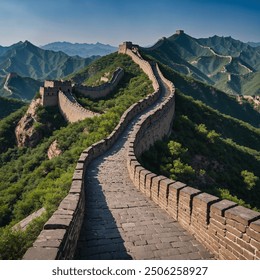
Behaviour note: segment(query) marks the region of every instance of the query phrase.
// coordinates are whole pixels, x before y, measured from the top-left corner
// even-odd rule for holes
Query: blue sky
[[[207,37],[215,35],[224,36],[231,36],[244,42],[251,41],[260,42],[260,0],[254,0],[131,0],[127,1],[123,0],[0,0],[0,45],[5,46],[20,41],[28,40],[37,45],[41,45],[49,42],[58,41],[83,42],[92,43],[99,42],[117,45],[124,40],[132,41],[141,45],[147,45],[156,42],[160,37],[173,35],[176,29],[184,29],[186,33],[196,38]]]

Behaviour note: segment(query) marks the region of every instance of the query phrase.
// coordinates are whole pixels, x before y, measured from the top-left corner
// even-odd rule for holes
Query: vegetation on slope
[[[84,58],[77,56],[71,57],[62,52],[57,52],[46,50],[39,48],[27,41],[23,42],[20,42],[9,47],[6,47],[4,51],[0,52],[0,95],[4,96],[10,93],[5,90],[3,86],[5,82],[7,73],[14,72],[18,74],[18,77],[11,81],[10,88],[12,91],[11,97],[15,98],[31,100],[34,95],[36,90],[39,86],[39,81],[42,81],[46,79],[60,79],[70,74],[75,72],[89,64],[97,58],[97,56],[93,56],[88,58]]]
[[[202,103],[177,91],[176,98],[176,113],[173,125],[173,131],[169,139],[163,141],[159,141],[148,151],[143,154],[141,160],[146,168],[158,174],[162,174],[175,180],[181,181],[201,190],[236,202],[249,208],[260,209],[260,134],[260,130],[253,127],[248,124],[214,110]]]
[[[180,74],[174,71],[169,67],[163,64],[156,60],[160,67],[164,76],[168,79],[174,82],[175,86],[186,95],[190,96],[197,100],[201,101],[212,108],[217,110],[222,113],[233,117],[248,123],[256,127],[260,127],[260,123],[259,112],[257,112],[249,102],[244,102],[240,104],[235,97],[227,94],[215,88],[204,83],[198,81],[186,76]],[[153,57],[142,54],[147,60],[154,60]]]
[[[0,121],[0,157],[4,156],[6,151],[10,148],[12,148],[16,145],[15,128],[18,122],[24,114],[26,111],[27,106],[25,106],[21,108]],[[0,183],[1,185],[1,180]]]
[[[24,102],[13,99],[6,98],[0,97],[0,121],[3,118],[7,117],[7,116],[16,111],[25,105],[25,103]]]
[[[158,44],[156,48],[150,49],[144,49],[145,52],[174,70],[180,73],[191,77],[202,82],[213,85],[219,89],[232,94],[254,95],[259,94],[259,89],[260,83],[258,78],[260,69],[260,55],[258,49],[241,42],[230,37],[220,37],[216,36],[205,39],[196,39],[184,33],[179,35],[175,34],[168,38],[161,39],[162,44]],[[227,79],[222,79],[224,74]],[[239,86],[237,86],[237,81],[239,81]],[[231,79],[227,78],[231,76]]]
[[[92,85],[96,83],[104,73],[113,73],[116,69],[118,67],[124,68],[125,72],[123,77],[120,82],[120,89],[113,92],[108,96],[99,100],[92,100],[91,98],[87,98],[81,95],[76,92],[77,99],[80,104],[87,109],[100,113],[104,113],[110,108],[117,108],[121,111],[120,106],[126,108],[128,104],[133,103],[140,97],[144,97],[147,93],[146,87],[150,87],[150,93],[153,90],[151,86],[149,81],[143,73],[141,76],[133,76],[137,70],[136,65],[131,62],[127,56],[121,55],[119,59],[114,59],[119,55],[115,54],[111,54],[109,57],[105,57],[98,60],[93,63],[85,69],[84,74],[80,73],[73,76],[71,78],[79,81],[79,80],[83,81],[87,75],[90,81],[88,84]],[[130,90],[131,94],[125,99],[125,92]],[[131,82],[130,87],[128,86],[130,80]]]
[[[123,66],[127,74],[126,79],[119,84],[114,94],[102,105],[102,109],[105,113],[101,116],[68,125],[54,131],[53,135],[44,139],[36,148],[25,148],[19,149],[13,146],[0,155],[0,224],[2,228],[0,230],[0,258],[11,258],[16,259],[21,257],[29,245],[36,236],[38,231],[30,230],[35,233],[26,235],[22,233],[12,234],[11,226],[38,209],[44,206],[47,211],[46,218],[51,215],[62,199],[66,195],[71,183],[72,177],[76,162],[81,152],[92,144],[109,135],[118,122],[122,114],[130,105],[143,97],[152,91],[151,84],[146,76],[130,58],[124,55],[110,54],[107,59],[115,65]],[[59,147],[63,153],[59,156],[50,160],[47,157],[47,149],[54,140],[57,140]],[[11,254],[12,250],[18,254]],[[138,92],[141,86],[142,91]]]

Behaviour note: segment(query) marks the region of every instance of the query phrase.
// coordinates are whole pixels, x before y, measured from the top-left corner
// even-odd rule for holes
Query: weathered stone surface
[[[29,106],[28,110],[18,123],[15,129],[15,133],[18,146],[21,147],[35,147],[41,139],[43,136],[40,130],[36,130],[34,125],[36,122],[36,111],[37,107],[41,105],[41,100],[42,99],[38,98],[33,100]]]
[[[51,159],[60,155],[61,153],[62,155],[62,152],[60,148],[59,149],[58,141],[56,140],[53,142],[52,143],[48,149],[47,154],[48,158]]]
[[[85,217],[78,245],[76,258],[83,259],[177,259],[195,259],[213,258],[203,246],[199,247],[191,243],[195,239],[183,229],[165,212],[157,206],[136,189],[130,179],[131,176],[139,189],[145,190],[155,183],[157,175],[143,169],[133,156],[124,151],[130,146],[125,142],[131,132],[131,126],[123,134],[119,141],[106,153],[91,163],[86,173],[87,187]],[[131,157],[131,167],[129,167],[130,177],[127,171],[127,163]],[[131,135],[133,135],[139,131],[135,129]],[[136,176],[132,173],[136,171]]]
[[[34,247],[30,248],[29,248],[26,253],[23,257],[23,260],[54,260],[57,258],[58,252],[59,250],[56,248],[41,248],[43,247],[37,248],[32,248]]]
[[[260,219],[257,220],[250,223],[250,228],[251,228],[257,232],[260,233]]]
[[[225,217],[232,219],[245,225],[249,225],[250,222],[260,218],[260,213],[257,212],[246,208],[242,206],[238,206],[225,211]]]
[[[222,200],[218,202],[213,204],[212,206],[211,204],[210,211],[216,213],[217,215],[224,216],[224,211],[231,208],[236,206],[237,204],[237,203],[227,200]]]
[[[44,227],[44,229],[67,229],[69,226],[72,220],[72,218],[68,218],[57,216],[59,217],[57,217],[53,215],[45,224]]]
[[[200,206],[208,207],[207,206],[215,202],[219,201],[219,198],[215,196],[205,193],[203,193],[196,195],[194,198],[193,202],[195,205],[196,201]]]

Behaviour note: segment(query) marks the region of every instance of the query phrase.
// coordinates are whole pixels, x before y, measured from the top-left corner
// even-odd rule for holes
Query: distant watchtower
[[[176,34],[179,35],[184,34],[184,30],[176,30]]]
[[[40,93],[42,101],[42,105],[45,106],[53,106],[58,105],[58,95],[59,91],[66,92],[71,92],[72,90],[72,88],[71,81],[56,81],[46,80],[44,83],[44,87],[40,87]]]
[[[127,42],[123,42],[123,44],[120,44],[119,47],[118,53],[122,53],[125,54],[127,49],[132,49],[133,44],[131,44],[133,43],[129,41]]]

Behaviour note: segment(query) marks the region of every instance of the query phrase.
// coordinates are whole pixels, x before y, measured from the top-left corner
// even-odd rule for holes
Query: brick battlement
[[[126,156],[128,173],[136,188],[151,199],[190,232],[213,253],[217,259],[260,259],[260,213],[245,208],[227,200],[222,200],[217,197],[202,192],[183,183],[171,180],[163,176],[159,176],[142,167],[138,160],[139,156],[158,140],[169,134],[174,116],[175,108],[175,88],[173,84],[164,78],[157,65],[151,65],[140,56],[138,49],[129,42],[119,46],[119,53],[124,53],[130,56],[148,76],[153,84],[154,92],[128,108],[122,116],[119,123],[109,136],[86,149],[81,155],[74,172],[72,184],[69,193],[60,204],[57,210],[44,226],[43,230],[31,248],[26,253],[23,259],[72,259],[75,252],[84,215],[86,188],[85,174],[89,165],[93,160],[107,151],[117,140],[133,118],[151,106],[158,99],[161,104],[140,117],[140,121],[135,125],[129,138]],[[160,87],[155,71],[167,86],[169,94],[164,99],[160,101]]]

